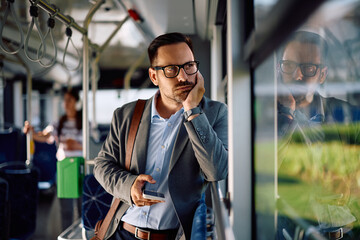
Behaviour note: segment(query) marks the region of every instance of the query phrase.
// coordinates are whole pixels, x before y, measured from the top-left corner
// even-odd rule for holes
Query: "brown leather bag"
[[[130,165],[135,139],[138,128],[143,111],[145,106],[146,100],[139,99],[136,104],[133,116],[131,122],[130,129],[127,142],[126,151],[125,168],[129,171],[130,169]],[[104,219],[98,221],[95,226],[95,235],[90,240],[103,240],[111,222],[120,203],[120,199],[116,198],[112,204],[107,214]]]

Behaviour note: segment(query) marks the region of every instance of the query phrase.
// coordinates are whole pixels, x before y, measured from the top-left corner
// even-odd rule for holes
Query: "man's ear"
[[[328,72],[328,67],[326,66],[322,68],[320,74],[320,79],[319,83],[322,84],[323,84],[327,76]]]
[[[155,69],[150,67],[148,70],[149,74],[149,77],[152,82],[155,86],[158,86],[158,82],[157,78],[156,71]]]

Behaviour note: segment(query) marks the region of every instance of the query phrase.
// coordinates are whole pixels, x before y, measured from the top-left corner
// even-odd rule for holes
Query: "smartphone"
[[[143,197],[147,199],[156,200],[164,201],[165,199],[165,197],[163,193],[147,190],[144,190],[143,193]]]

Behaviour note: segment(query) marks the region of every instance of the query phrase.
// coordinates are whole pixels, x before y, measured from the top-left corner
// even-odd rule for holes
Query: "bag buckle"
[[[151,240],[150,239],[151,232],[146,230],[141,229],[137,227],[135,229],[135,238],[143,240],[145,239],[138,236],[138,231],[140,231],[144,233],[147,233],[147,240]]]

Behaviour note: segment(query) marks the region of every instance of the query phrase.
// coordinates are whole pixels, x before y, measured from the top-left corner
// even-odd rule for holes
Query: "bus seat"
[[[1,129],[0,132],[0,163],[2,163],[10,161],[16,161],[17,156],[18,140],[18,132],[14,129],[10,127],[9,128]]]
[[[9,205],[9,201],[8,197],[9,193],[9,188],[8,184],[6,180],[2,178],[0,178],[0,239],[8,239],[9,235]]]
[[[85,176],[84,180],[83,189],[82,215],[83,231],[83,239],[89,239],[93,236],[96,223],[99,220],[105,218],[106,215],[110,207],[113,196],[105,191],[95,178],[93,174],[90,174]]]
[[[90,148],[89,158],[92,159],[96,157],[101,149],[102,146],[104,141],[106,140],[110,127],[110,125],[108,124],[99,124],[96,129],[92,129],[89,143],[90,145],[89,150]]]
[[[57,160],[56,157],[56,153],[57,149],[55,143],[51,144],[38,142],[34,141],[35,147],[35,151],[33,157],[33,163],[39,170],[39,182],[38,186],[40,190],[47,189],[51,187],[55,184],[56,176],[56,164]]]
[[[38,194],[38,170],[35,168],[28,168],[24,162],[19,162],[8,162],[0,164],[0,177],[7,181],[9,188],[9,210],[10,208],[9,235],[10,239],[29,239],[34,234],[36,226],[36,218]]]

